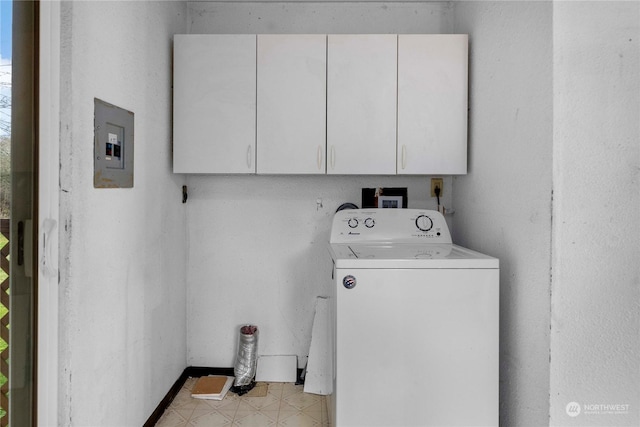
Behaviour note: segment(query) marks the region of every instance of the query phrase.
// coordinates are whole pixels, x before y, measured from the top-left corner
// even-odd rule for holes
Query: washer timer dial
[[[416,218],[415,223],[418,229],[425,232],[431,230],[433,226],[433,222],[429,216],[425,215],[421,215]]]
[[[350,228],[354,228],[358,226],[358,220],[355,218],[350,218],[348,221],[348,225]]]
[[[367,228],[371,228],[375,225],[375,221],[374,219],[369,217],[365,219],[364,224]]]

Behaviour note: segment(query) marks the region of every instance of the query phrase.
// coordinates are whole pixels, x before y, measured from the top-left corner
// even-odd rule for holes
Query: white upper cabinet
[[[467,117],[468,83],[468,35],[398,35],[398,133],[397,174],[467,174]]]
[[[326,35],[259,35],[257,41],[257,172],[263,174],[325,174],[326,167]]]
[[[340,174],[344,175],[447,174],[466,174],[467,167],[468,35],[230,35],[175,35],[174,40],[174,173]]]
[[[256,91],[256,35],[175,35],[174,43],[174,173],[255,173]]]
[[[397,35],[328,35],[327,90],[327,174],[396,174],[396,120],[397,78]]]

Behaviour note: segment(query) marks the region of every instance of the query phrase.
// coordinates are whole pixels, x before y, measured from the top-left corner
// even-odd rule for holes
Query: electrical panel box
[[[134,180],[134,113],[105,102],[96,98],[94,102],[94,188],[132,188]]]

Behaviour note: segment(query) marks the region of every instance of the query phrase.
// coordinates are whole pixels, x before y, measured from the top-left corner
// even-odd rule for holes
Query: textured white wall
[[[555,2],[554,7],[554,212],[550,411],[552,425],[601,426],[635,426],[640,425],[640,91],[640,2]],[[565,410],[571,401],[581,405],[581,413],[573,418]],[[600,405],[618,405],[617,410]]]
[[[316,296],[329,295],[328,288],[331,284],[331,263],[327,248],[331,221],[338,206],[345,202],[353,202],[361,206],[361,187],[408,187],[409,207],[436,208],[427,201],[428,182],[426,177],[321,177],[191,176],[189,182],[188,233],[189,237],[188,308],[188,361],[189,365],[224,367],[234,366],[238,326],[247,323],[257,324],[260,329],[259,353],[269,355],[291,354],[303,357],[308,355]],[[317,198],[322,199],[322,208],[316,205]]]
[[[435,201],[428,196],[428,177],[355,177],[189,176],[188,181],[190,192],[188,211],[188,364],[231,367],[235,359],[238,325],[255,322],[261,329],[259,354],[295,354],[302,358],[308,354],[316,295],[326,295],[331,273],[330,259],[326,248],[331,219],[337,207],[344,202],[361,203],[361,187],[409,187],[409,207],[435,207]],[[188,2],[189,33],[451,33],[451,6],[446,3],[237,3]],[[451,195],[451,178],[446,178],[445,194]],[[324,207],[316,210],[316,198],[322,198]]]
[[[182,177],[171,175],[171,74],[172,34],[185,31],[185,4],[170,2],[78,2],[62,4],[61,69],[61,126],[60,217],[61,221],[60,300],[60,395],[59,425],[90,426],[141,426],[186,366],[185,285],[185,207],[181,202]],[[135,113],[135,186],[131,189],[93,189],[93,122],[94,96]]]
[[[189,3],[189,32],[194,34],[223,33],[267,34],[272,33],[321,33],[345,34],[354,33],[451,33],[452,8],[450,2],[351,2],[347,1],[289,2],[205,2],[193,1]]]
[[[552,162],[552,7],[550,2],[502,2],[456,2],[454,31],[470,33],[470,82],[469,175],[454,178],[453,203],[455,207],[453,238],[460,244],[500,258],[501,311],[500,316],[500,407],[501,426],[540,426],[548,424],[549,362],[550,260]]]

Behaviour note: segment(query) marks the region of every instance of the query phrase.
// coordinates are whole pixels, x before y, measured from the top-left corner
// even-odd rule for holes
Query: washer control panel
[[[431,243],[448,244],[452,243],[448,226],[443,215],[437,211],[416,209],[356,209],[338,211],[334,217],[332,226],[330,243],[345,243],[368,242]]]

